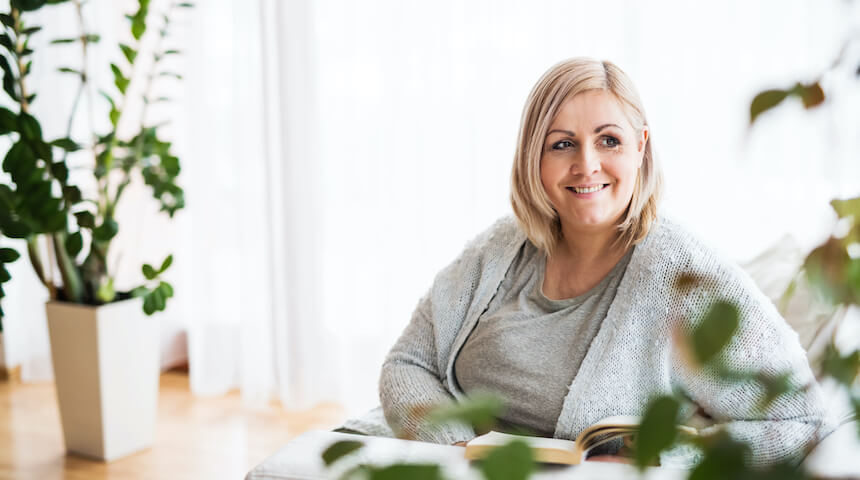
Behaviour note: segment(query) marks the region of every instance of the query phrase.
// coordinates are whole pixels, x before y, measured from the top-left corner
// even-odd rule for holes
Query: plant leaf
[[[680,406],[677,400],[670,396],[660,396],[650,402],[642,419],[636,436],[635,449],[635,459],[637,467],[641,470],[659,460],[659,453],[673,445],[678,435],[677,423]]]
[[[856,197],[843,200],[839,199],[833,199],[830,203],[832,207],[836,212],[840,218],[851,216],[854,217],[855,222],[860,222],[860,197]]]
[[[69,204],[75,204],[81,202],[82,198],[82,194],[80,189],[76,186],[68,185],[63,188],[63,196]]]
[[[845,386],[851,388],[858,374],[858,369],[860,369],[860,351],[856,350],[850,354],[843,357],[831,343],[826,350],[823,362],[823,371],[830,376]]]
[[[705,457],[693,470],[687,480],[704,480],[748,478],[743,474],[747,473],[747,467],[744,461],[744,457],[750,449],[746,444],[735,441],[726,432],[721,432],[703,440]]]
[[[15,261],[20,258],[20,254],[15,250],[11,248],[5,247],[7,248],[0,248],[0,263],[10,263]]]
[[[157,277],[158,276],[158,272],[149,264],[144,264],[142,267],[142,272],[144,275],[146,279],[151,280]]]
[[[66,250],[73,259],[79,254],[82,249],[83,245],[83,237],[79,231],[73,233],[66,237],[65,244]]]
[[[163,290],[157,288],[152,291],[150,296],[154,299],[153,300],[154,311],[163,311],[165,308],[165,299]]]
[[[18,117],[18,125],[23,137],[28,140],[36,140],[41,141],[42,137],[42,131],[39,122],[31,115],[26,112],[21,112]]]
[[[732,304],[725,301],[717,301],[712,305],[703,319],[693,330],[691,338],[694,353],[701,364],[706,364],[721,351],[734,335],[739,323],[739,316],[737,308]]]
[[[533,454],[530,447],[523,440],[515,440],[501,447],[492,450],[489,455],[485,458],[481,464],[481,469],[485,477],[489,480],[524,480],[528,478],[535,468]]]
[[[80,71],[73,68],[67,67],[60,67],[56,70],[61,73],[68,73],[75,74],[75,75],[83,77],[84,73]]]
[[[17,130],[17,115],[6,108],[0,106],[0,135],[8,133]]]
[[[134,63],[137,53],[138,52],[129,46],[124,44],[120,44],[120,47],[125,57],[129,63]]]
[[[156,308],[154,300],[154,292],[148,292],[144,297],[144,301],[143,308],[145,315],[151,315],[155,312]]]
[[[757,377],[757,381],[764,386],[765,392],[765,396],[761,399],[759,407],[762,411],[767,410],[776,399],[785,394],[790,392],[792,388],[790,381],[792,376],[787,373],[772,375],[762,373]]]
[[[166,257],[158,271],[159,274],[162,273],[168,269],[172,263],[173,259],[173,258],[172,254],[167,257]]]
[[[322,458],[326,466],[329,466],[344,456],[360,449],[365,445],[362,442],[349,440],[339,441],[334,443],[324,450],[322,454]]]
[[[750,110],[750,124],[753,124],[760,114],[777,106],[787,97],[789,92],[777,89],[763,91],[756,95],[751,103]]]
[[[64,183],[68,180],[68,168],[64,162],[55,162],[51,164],[51,173],[55,178]]]
[[[11,6],[22,11],[31,11],[36,10],[42,7],[46,2],[46,0],[11,0]]]
[[[16,52],[16,48],[14,43],[9,35],[4,33],[5,34],[0,34],[0,45],[7,49],[10,52]]]
[[[81,146],[69,138],[61,138],[51,142],[51,145],[61,148],[67,151],[72,152],[80,150]]]
[[[100,242],[107,242],[113,238],[117,234],[118,230],[118,225],[116,221],[108,217],[101,225],[93,229],[93,238]]]
[[[0,54],[0,67],[4,71],[3,82],[3,89],[13,100],[18,101],[19,97],[16,87],[16,78],[7,59],[4,55]]]
[[[169,283],[162,281],[157,288],[161,289],[163,293],[164,298],[170,298],[174,296],[174,289]]]
[[[95,223],[95,217],[91,212],[87,211],[82,211],[74,213],[74,214],[80,227],[93,229]]]
[[[800,90],[800,96],[804,106],[807,109],[817,106],[824,102],[825,98],[825,95],[819,83],[815,81],[815,83],[803,86]]]
[[[468,400],[454,404],[439,406],[430,411],[427,416],[427,421],[433,424],[440,424],[454,422],[469,425],[481,430],[491,428],[503,411],[504,403],[500,398],[492,395],[481,395],[470,396]]]
[[[402,480],[406,479],[413,480],[442,480],[439,465],[431,464],[394,464],[384,467],[370,467],[370,480]]]
[[[50,44],[66,44],[73,43],[79,40],[79,38],[59,38],[51,41]]]
[[[135,16],[132,21],[131,30],[133,36],[135,40],[139,40],[143,34],[146,28],[145,22],[141,16]]]

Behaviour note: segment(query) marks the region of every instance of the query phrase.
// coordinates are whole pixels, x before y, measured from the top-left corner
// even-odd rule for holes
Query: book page
[[[576,442],[568,440],[552,438],[524,436],[491,431],[468,442],[468,446],[499,446],[507,444],[514,440],[521,440],[527,443],[531,447],[537,449],[555,449],[564,450],[572,452],[576,452]]]

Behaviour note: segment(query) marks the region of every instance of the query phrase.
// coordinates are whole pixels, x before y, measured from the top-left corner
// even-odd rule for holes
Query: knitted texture
[[[742,269],[721,257],[675,222],[661,215],[643,241],[636,248],[605,319],[568,390],[553,436],[573,440],[583,429],[610,415],[642,415],[651,396],[683,392],[719,424],[709,428],[725,428],[734,438],[749,442],[753,450],[749,460],[754,465],[766,465],[782,460],[800,461],[805,451],[833,428],[825,420],[825,404],[795,333]],[[465,398],[453,377],[454,358],[496,292],[517,252],[527,239],[513,217],[504,217],[469,243],[456,260],[440,272],[415,309],[411,321],[386,358],[380,380],[380,398],[385,420],[395,430],[425,441],[447,444],[474,438],[473,429],[457,425],[428,427],[420,418],[427,408]],[[757,408],[765,392],[753,383],[726,383],[689,366],[672,340],[673,332],[690,330],[714,300],[726,299],[738,305],[741,321],[736,335],[721,355],[726,365],[735,370],[775,374],[790,371],[792,385],[807,387],[779,398],[763,411]],[[348,421],[344,426],[376,435],[387,433],[377,409],[364,418]],[[677,448],[662,457],[664,464],[689,465],[698,460],[689,449]],[[683,292],[674,286],[682,273],[701,279],[696,286]]]

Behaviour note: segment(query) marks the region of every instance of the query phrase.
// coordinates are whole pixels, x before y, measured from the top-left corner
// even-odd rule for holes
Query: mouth
[[[577,194],[585,194],[594,193],[602,190],[608,187],[610,184],[597,184],[593,185],[577,187],[569,186],[564,188],[570,191]]]

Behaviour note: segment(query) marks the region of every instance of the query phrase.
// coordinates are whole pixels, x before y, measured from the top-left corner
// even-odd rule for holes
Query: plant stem
[[[27,244],[28,258],[38,277],[41,282],[49,291],[51,295],[51,298],[55,298],[55,287],[52,282],[49,282],[45,275],[44,268],[39,251],[38,236],[31,236],[26,239]]]
[[[15,59],[19,74],[17,79],[20,92],[19,103],[22,112],[28,113],[29,107],[27,97],[28,97],[23,73],[25,68],[22,59],[20,55],[23,50],[23,46],[21,43],[21,26],[20,11],[14,7],[11,11],[14,22],[13,30],[16,36],[15,55]]]
[[[69,254],[65,246],[66,232],[60,231],[52,234],[53,245],[63,281],[63,289],[66,301],[76,303],[82,303],[83,299],[83,285],[82,280],[78,272],[78,268]]]

